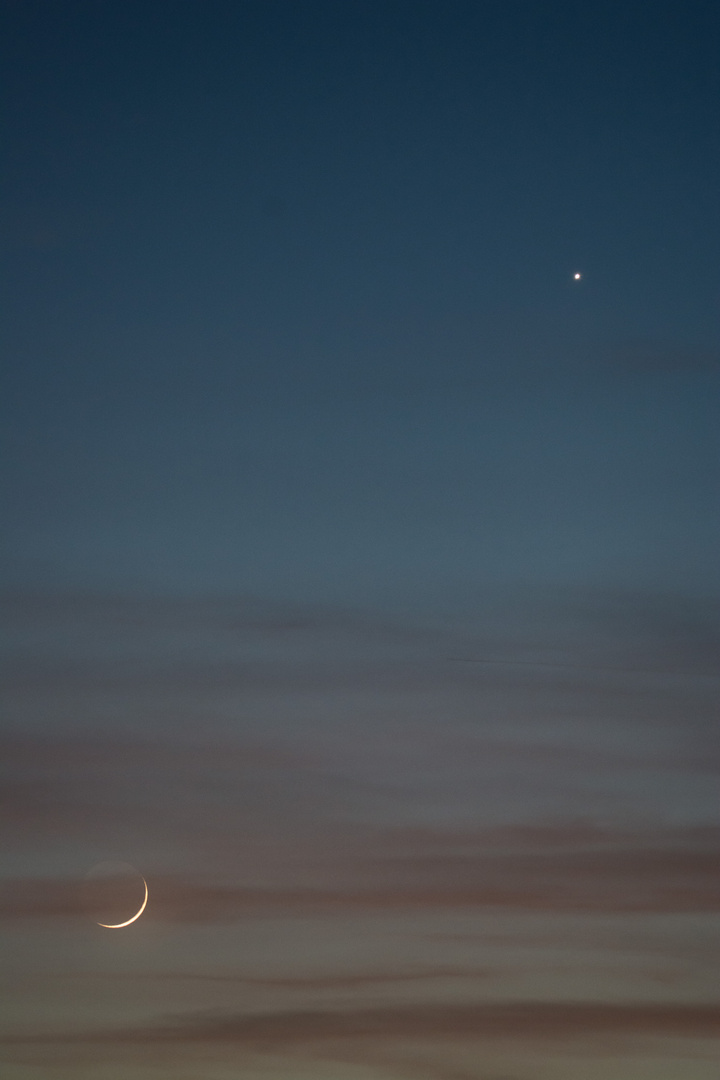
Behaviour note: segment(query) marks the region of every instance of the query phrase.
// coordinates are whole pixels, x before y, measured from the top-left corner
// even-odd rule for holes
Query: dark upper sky
[[[285,2],[125,3],[4,3],[5,161],[4,197],[6,498],[5,579],[12,586],[236,590],[303,598],[452,600],[489,584],[717,590],[719,377],[720,10],[715,2],[641,3]]]

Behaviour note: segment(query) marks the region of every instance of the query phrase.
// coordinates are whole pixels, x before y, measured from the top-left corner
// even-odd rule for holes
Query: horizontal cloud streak
[[[622,849],[486,852],[469,855],[416,854],[389,856],[339,868],[366,880],[363,888],[265,888],[210,885],[169,877],[150,878],[151,898],[147,916],[169,922],[224,922],[260,914],[356,911],[429,910],[459,907],[497,907],[548,912],[720,912],[720,846],[714,845],[626,847]],[[77,882],[29,879],[5,882],[0,895],[0,919],[71,917],[82,912]]]
[[[277,1045],[311,1043],[321,1040],[369,1038],[386,1038],[430,1040],[439,1038],[526,1037],[537,1039],[569,1038],[599,1034],[653,1034],[712,1038],[720,1036],[720,1006],[665,1004],[620,1004],[561,1002],[545,1003],[531,1001],[497,1004],[448,1005],[436,1004],[341,1010],[315,1010],[254,1015],[188,1015],[154,1025],[105,1031],[43,1035],[39,1032],[30,1037],[6,1036],[0,1039],[0,1045],[49,1042],[56,1044],[187,1042],[229,1042],[267,1049]]]

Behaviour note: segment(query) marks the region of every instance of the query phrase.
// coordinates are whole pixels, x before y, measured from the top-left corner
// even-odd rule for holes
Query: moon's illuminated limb
[[[140,908],[136,914],[126,921],[119,924],[106,924],[98,923],[99,926],[106,928],[121,928],[129,925],[138,919],[143,912],[147,904],[148,898],[148,885],[143,877],[143,881],[145,889],[145,896]]]

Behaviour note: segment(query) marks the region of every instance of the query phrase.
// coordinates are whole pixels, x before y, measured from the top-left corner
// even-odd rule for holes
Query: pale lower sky
[[[714,1080],[711,1048],[718,1029],[717,763],[712,731],[715,682],[705,657],[712,634],[706,606],[666,599],[563,594],[488,608],[485,618],[402,618],[396,614],[244,601],[70,596],[9,598],[5,607],[14,642],[3,739],[9,812],[5,815],[2,916],[4,998],[1,1053],[11,1080],[107,1080],[130,1068],[141,1080],[202,1075],[325,1076],[571,1080],[577,1067],[594,1080]],[[83,880],[97,861],[116,858],[133,863],[148,880],[150,900],[140,920],[122,931],[100,930],[82,903]]]

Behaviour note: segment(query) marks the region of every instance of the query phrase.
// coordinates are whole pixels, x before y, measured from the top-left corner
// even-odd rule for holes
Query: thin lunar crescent
[[[128,926],[139,918],[145,909],[148,899],[148,888],[147,883],[143,877],[143,882],[145,890],[145,895],[141,906],[135,915],[126,921],[118,924],[106,924],[98,923],[99,926],[106,928],[120,928]]]

